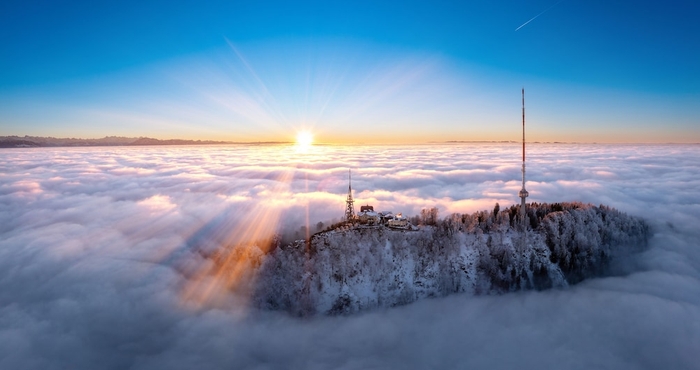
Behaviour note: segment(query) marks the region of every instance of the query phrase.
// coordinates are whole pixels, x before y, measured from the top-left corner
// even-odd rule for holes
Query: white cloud
[[[347,185],[347,168],[352,167],[356,204],[371,203],[377,209],[414,214],[424,207],[439,206],[442,214],[473,211],[516,203],[519,178],[518,145],[479,145],[315,147],[308,153],[296,153],[292,147],[274,146],[17,149],[0,151],[0,344],[0,368],[132,368],[136,369],[239,368],[545,368],[688,369],[697,367],[696,349],[700,347],[700,230],[700,146],[532,145],[527,170],[532,202],[581,201],[608,205],[648,219],[655,232],[648,250],[628,263],[628,275],[590,280],[568,289],[481,297],[459,295],[346,317],[323,317],[301,320],[274,312],[242,312],[226,302],[217,307],[195,308],[180,299],[185,280],[209,261],[191,250],[212,251],[231,238],[259,235],[249,229],[259,223],[294,230],[309,221],[310,226],[342,216]]]

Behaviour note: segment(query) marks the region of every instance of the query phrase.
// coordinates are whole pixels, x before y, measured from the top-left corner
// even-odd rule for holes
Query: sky
[[[218,305],[195,305],[184,294],[192,272],[212,265],[205,252],[228,247],[228,242],[257,228],[295,232],[300,226],[332,221],[343,216],[348,166],[353,168],[353,189],[357,206],[368,203],[379,209],[413,215],[425,207],[438,207],[442,216],[492,209],[497,201],[503,208],[519,201],[519,144],[463,144],[314,146],[305,150],[288,145],[245,145],[176,147],[20,148],[0,150],[0,346],[0,369],[279,369],[458,368],[521,369],[697,369],[700,344],[700,166],[700,145],[533,144],[528,166],[530,202],[580,201],[611,206],[647,221],[653,233],[645,250],[622,261],[624,273],[587,280],[567,288],[480,296],[462,294],[419,301],[406,306],[376,309],[346,316],[292,317],[283,312],[249,310],[240,298],[222,292]]]
[[[695,2],[541,0],[446,2],[282,2],[266,1],[246,2],[126,1],[108,4],[76,1],[7,1],[0,4],[0,134],[96,138],[110,135],[242,141],[293,141],[298,131],[311,131],[320,143],[415,143],[452,140],[519,140],[521,87],[526,89],[528,132],[532,141],[628,142],[700,142],[700,78],[696,66],[700,64],[700,6]]]

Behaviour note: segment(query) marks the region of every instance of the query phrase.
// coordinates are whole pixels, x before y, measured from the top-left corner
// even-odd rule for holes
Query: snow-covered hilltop
[[[517,217],[519,205],[503,210],[483,211],[468,215],[455,214],[443,219],[427,218],[417,231],[395,230],[384,227],[345,227],[314,234],[309,241],[299,241],[285,246],[276,242],[267,253],[246,251],[247,259],[253,279],[246,291],[250,292],[253,304],[264,309],[285,310],[298,315],[349,313],[371,308],[403,305],[423,298],[444,296],[454,293],[483,294],[507,292],[523,289],[544,289],[577,283],[584,279],[605,274],[610,261],[644,249],[650,231],[644,221],[604,206],[600,207],[578,203],[548,204],[532,204],[528,207],[529,225],[527,232],[519,231]]]

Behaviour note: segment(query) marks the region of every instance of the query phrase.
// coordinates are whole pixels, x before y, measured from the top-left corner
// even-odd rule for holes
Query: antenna
[[[346,201],[345,220],[350,221],[354,219],[354,201],[352,196],[351,181],[351,169],[349,169],[349,182],[348,193]]]
[[[525,122],[525,109],[524,88],[522,88],[522,187],[519,193],[519,197],[521,198],[521,206],[520,211],[521,219],[523,226],[525,226],[526,216],[526,198],[530,195],[525,188],[525,176],[526,172],[525,161]]]

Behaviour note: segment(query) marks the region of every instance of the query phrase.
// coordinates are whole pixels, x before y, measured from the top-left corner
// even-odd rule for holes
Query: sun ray
[[[281,214],[281,209],[274,205],[259,204],[256,208],[247,214],[244,221],[229,230],[218,230],[225,233],[222,242],[222,248],[210,257],[213,264],[205,266],[195,273],[183,290],[182,297],[185,303],[194,303],[196,307],[220,305],[233,297],[236,306],[243,309],[247,308],[256,279],[255,273],[262,258],[273,244],[273,239],[279,225]],[[294,170],[288,170],[280,174],[275,180],[272,192],[279,193],[287,191],[294,176]],[[223,222],[223,227],[229,225]]]
[[[310,131],[304,130],[297,132],[296,141],[296,143],[297,149],[301,151],[305,151],[309,149],[313,143],[314,137],[313,139],[313,135]]]

